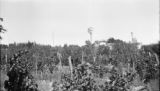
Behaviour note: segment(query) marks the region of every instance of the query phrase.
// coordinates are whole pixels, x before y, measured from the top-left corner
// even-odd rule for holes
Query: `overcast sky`
[[[76,44],[81,45],[85,44],[85,40],[89,40],[89,35],[87,31],[89,27],[94,27],[93,36],[93,40],[105,40],[111,37],[117,38],[126,41],[131,41],[131,32],[133,32],[138,41],[143,44],[156,43],[159,39],[159,0],[0,0],[0,17],[4,17],[4,22],[2,23],[8,31],[4,35],[3,33],[3,38],[2,43],[9,44],[7,43],[34,41],[41,44],[59,45],[68,44]]]

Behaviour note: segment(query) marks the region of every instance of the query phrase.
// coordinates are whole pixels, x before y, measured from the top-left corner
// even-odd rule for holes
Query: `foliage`
[[[151,80],[153,79],[157,79],[159,76],[159,63],[158,65],[154,54],[150,52],[144,50],[140,50],[140,55],[138,59],[137,58],[136,67],[137,73],[139,74],[142,80],[144,80],[145,83],[147,83]]]
[[[0,27],[0,33],[2,33],[6,32],[6,28],[5,30],[1,24]],[[0,21],[3,21],[3,18],[0,17]],[[0,37],[0,41],[2,39],[1,35]]]
[[[19,51],[19,53],[18,54],[14,54],[14,55],[10,60],[10,65],[8,73],[7,71],[7,76],[10,78],[4,82],[5,86],[4,86],[7,91],[38,91],[37,87],[38,89],[38,87],[36,83],[35,83],[33,78],[32,75],[30,75],[27,68],[28,68],[28,65],[25,65],[28,63],[24,63],[22,62],[24,61],[19,58],[21,57],[27,53],[29,52],[25,50],[26,51]]]
[[[73,74],[73,78],[71,78],[69,74],[68,77],[65,73],[62,77],[62,90],[65,91],[72,91],[76,90],[81,91],[93,91],[94,87],[94,84],[95,82],[91,73],[89,73],[87,67],[86,69],[85,65],[82,65],[74,69],[73,73],[71,74]]]
[[[130,72],[125,75],[121,74],[118,73],[116,69],[109,70],[109,69],[102,67],[98,67],[95,65],[89,65],[85,63],[86,64],[82,64],[75,68],[74,69],[73,74],[72,72],[73,76],[72,78],[70,74],[63,74],[61,78],[61,82],[60,83],[54,82],[53,85],[54,90],[52,91],[76,91],[74,90],[81,91],[128,91],[131,87],[133,80],[135,79],[136,73],[134,73]],[[100,74],[96,72],[104,72],[101,74],[110,74],[110,75],[107,80],[102,77],[101,79],[103,79],[104,83],[100,84],[96,82],[96,76],[95,78],[94,74]],[[100,71],[97,71],[98,70]]]
[[[143,49],[146,51],[153,53],[156,53],[160,58],[160,40],[158,43],[154,44],[147,45],[143,45],[142,48]]]
[[[62,65],[64,66],[68,66],[68,57],[71,56],[72,58],[73,67],[75,67],[73,75],[77,78],[75,78],[71,79],[70,76],[66,76],[66,73],[64,77],[62,77],[63,83],[62,83],[65,88],[71,89],[75,89],[75,87],[77,87],[76,89],[81,88],[85,89],[85,87],[93,89],[99,89],[100,88],[104,90],[119,89],[124,88],[122,89],[127,88],[126,86],[129,82],[128,78],[129,79],[135,78],[134,77],[132,73],[133,73],[140,76],[142,81],[147,84],[151,79],[155,79],[158,78],[159,74],[159,64],[157,64],[156,57],[155,59],[154,53],[159,53],[158,48],[159,44],[155,44],[151,46],[148,47],[147,45],[144,46],[140,49],[137,48],[137,44],[132,43],[128,43],[123,41],[112,38],[110,40],[104,41],[105,45],[103,45],[95,46],[95,44],[91,44],[90,41],[86,41],[86,43],[84,46],[72,45],[64,45],[63,47],[59,46],[52,47],[48,45],[42,45],[30,42],[26,43],[22,43],[16,44],[17,43],[6,45],[2,45],[2,49],[6,49],[7,47],[7,52],[8,60],[14,54],[18,52],[18,50],[22,50],[26,49],[30,51],[25,57],[18,58],[22,60],[22,64],[23,62],[28,64],[28,72],[33,72],[38,71],[45,72],[48,68],[52,74],[56,68],[56,66],[59,62],[60,61],[58,57],[57,58],[57,53],[60,53],[62,56],[61,61],[62,59]],[[98,74],[99,78],[103,78],[103,74],[109,73],[113,76],[109,79],[115,79],[110,83],[106,83],[100,86],[95,84],[95,77],[90,76],[82,75],[81,67],[76,67],[81,63],[82,57],[82,53],[83,55],[83,59],[85,62],[89,62],[92,66],[91,70],[93,75],[94,74]],[[6,52],[5,50],[2,50],[2,56],[1,67],[5,67],[2,65],[9,65],[9,62],[5,62],[5,58]],[[113,65],[115,68],[120,70],[112,70],[112,72],[108,71],[109,70],[104,67],[108,65],[109,64]],[[130,74],[129,78],[124,76],[119,73],[122,73],[122,68],[126,68],[128,73],[126,74]],[[90,87],[90,85],[84,85],[86,86],[80,85],[85,81],[87,82],[83,84],[92,84],[88,82],[93,82],[93,84],[91,85],[95,85],[95,88],[94,87]],[[59,89],[60,84],[56,83],[55,88]],[[107,44],[112,44],[113,48],[111,50]],[[96,62],[93,62],[93,57],[96,57]],[[118,85],[119,81],[121,85],[122,84],[125,83],[125,87],[124,85],[122,86]],[[118,84],[116,84],[112,86],[113,82],[114,82]],[[72,85],[68,87],[67,83],[68,84],[72,84]],[[83,70],[87,72],[87,69]],[[83,82],[81,83],[75,83],[77,82]],[[37,70],[36,68],[37,65]],[[69,80],[64,80],[67,79]],[[94,90],[97,91],[99,90]],[[116,90],[119,91],[121,90]]]
[[[111,39],[110,37],[107,41],[107,43],[123,43],[123,41],[118,39],[114,39],[113,36]]]

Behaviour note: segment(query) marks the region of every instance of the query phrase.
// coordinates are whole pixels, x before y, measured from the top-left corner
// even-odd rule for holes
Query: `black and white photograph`
[[[0,91],[159,91],[159,71],[160,67],[159,63],[160,57],[160,0],[0,0]]]

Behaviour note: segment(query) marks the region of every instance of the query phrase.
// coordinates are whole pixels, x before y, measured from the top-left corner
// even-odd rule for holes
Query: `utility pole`
[[[54,32],[52,33],[53,41],[53,47],[54,45]]]

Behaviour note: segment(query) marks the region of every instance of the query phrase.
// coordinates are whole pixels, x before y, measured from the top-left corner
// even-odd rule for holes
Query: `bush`
[[[4,88],[8,90],[6,91],[38,91],[38,86],[35,82],[32,75],[30,75],[30,74],[26,67],[24,67],[21,63],[22,60],[19,60],[20,57],[25,54],[29,52],[25,50],[26,51],[19,51],[19,53],[17,54],[13,54],[15,55],[11,58],[10,63],[10,68],[8,72],[7,71],[7,76],[10,78],[7,80],[5,80],[4,84]]]

